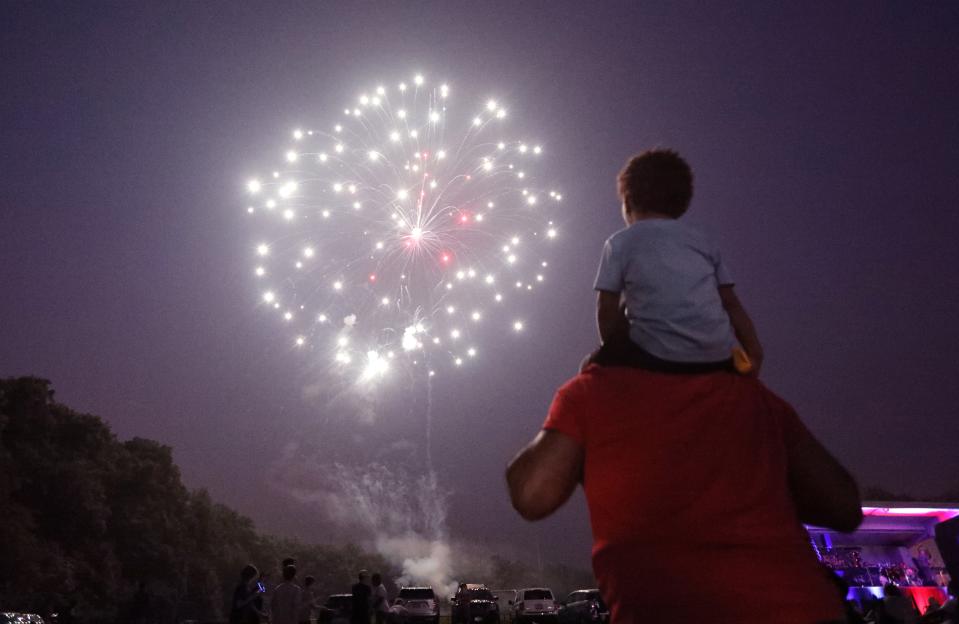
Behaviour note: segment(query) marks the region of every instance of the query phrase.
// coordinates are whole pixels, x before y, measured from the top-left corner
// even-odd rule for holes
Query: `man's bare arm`
[[[597,321],[601,342],[605,343],[613,337],[621,333],[628,333],[629,326],[620,302],[621,297],[620,293],[599,290],[597,297]]]
[[[752,321],[736,294],[732,285],[719,286],[719,293],[723,306],[729,317],[737,339],[748,355],[753,365],[753,372],[757,373],[761,367],[764,356],[763,349]]]
[[[506,477],[512,504],[522,517],[531,521],[542,519],[550,515],[566,502],[581,479],[583,464],[583,450],[571,437],[555,431],[543,430],[507,465]]]
[[[805,523],[851,533],[862,521],[861,500],[856,482],[850,474],[812,434],[801,437],[788,451],[788,470],[789,486],[800,520]]]

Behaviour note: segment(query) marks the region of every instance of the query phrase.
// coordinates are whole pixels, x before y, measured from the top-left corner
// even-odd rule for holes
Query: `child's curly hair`
[[[618,193],[630,211],[651,211],[665,214],[673,218],[678,218],[686,212],[693,196],[693,174],[688,164],[677,152],[667,149],[653,148],[631,158],[618,175]]]

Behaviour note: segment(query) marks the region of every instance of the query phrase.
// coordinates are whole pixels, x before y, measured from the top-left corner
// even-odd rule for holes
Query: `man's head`
[[[623,203],[624,217],[628,224],[651,213],[677,219],[686,212],[693,194],[693,174],[687,162],[673,150],[654,148],[632,157],[618,175],[618,192]]]
[[[380,574],[378,573],[374,573],[371,578],[372,584],[372,585],[377,586],[381,584],[382,582],[382,578]]]
[[[359,582],[365,584],[369,584],[370,580],[370,575],[368,571],[364,569],[360,570],[358,574]]]
[[[286,565],[283,569],[283,577],[284,581],[292,581],[295,577],[297,571],[295,565]]]
[[[310,587],[315,581],[315,577],[311,575],[307,575],[304,579],[304,586],[306,587]]]
[[[296,566],[296,559],[292,557],[288,557],[283,560],[281,564],[281,569],[283,569],[287,566],[292,565]]]

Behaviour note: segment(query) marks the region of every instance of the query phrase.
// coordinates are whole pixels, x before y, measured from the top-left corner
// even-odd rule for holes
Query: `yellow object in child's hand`
[[[748,354],[740,347],[733,348],[732,357],[734,367],[739,374],[750,374],[753,370],[753,364]]]

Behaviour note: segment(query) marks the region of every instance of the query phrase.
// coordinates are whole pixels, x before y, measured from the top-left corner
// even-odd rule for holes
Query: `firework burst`
[[[481,355],[482,337],[523,332],[522,303],[546,282],[548,249],[559,235],[551,217],[562,199],[560,192],[536,184],[545,150],[539,143],[509,133],[510,115],[501,101],[491,99],[468,105],[466,113],[457,113],[448,84],[429,86],[421,75],[408,82],[374,88],[360,95],[327,127],[294,129],[274,171],[247,181],[248,211],[259,238],[252,246],[252,269],[264,310],[289,327],[291,347],[310,350],[363,381],[378,379],[396,365],[417,367],[431,377],[441,365],[461,366]]]

